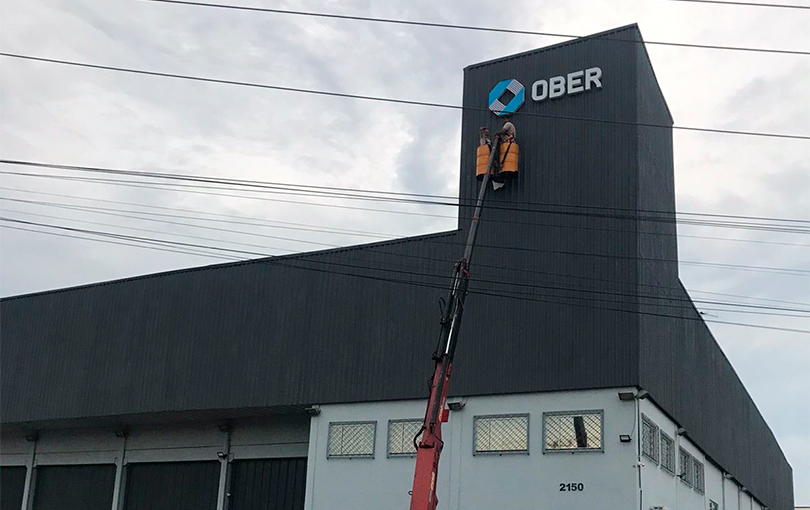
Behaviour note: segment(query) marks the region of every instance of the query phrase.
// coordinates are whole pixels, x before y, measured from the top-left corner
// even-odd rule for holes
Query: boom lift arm
[[[447,421],[447,412],[445,406],[461,319],[468,290],[470,262],[473,252],[483,204],[494,167],[499,163],[500,145],[500,137],[496,137],[492,145],[486,173],[483,178],[470,226],[463,257],[455,263],[449,295],[441,320],[441,331],[436,351],[433,355],[435,366],[424,422],[420,430],[421,438],[417,446],[416,464],[412,490],[410,510],[435,510],[438,504],[436,493],[439,460],[443,445],[441,433],[441,424]]]

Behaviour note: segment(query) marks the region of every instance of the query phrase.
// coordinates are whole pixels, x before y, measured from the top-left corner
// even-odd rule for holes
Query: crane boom
[[[483,179],[469,229],[463,257],[454,266],[451,286],[448,299],[441,318],[441,332],[436,350],[433,355],[435,365],[431,388],[424,421],[420,430],[421,438],[417,446],[416,464],[412,490],[410,510],[435,510],[438,504],[436,493],[439,460],[443,446],[441,431],[441,424],[447,421],[448,414],[445,408],[460,324],[468,289],[470,263],[479,225],[483,204],[494,165],[499,163],[500,138],[496,137],[492,145],[486,173]]]

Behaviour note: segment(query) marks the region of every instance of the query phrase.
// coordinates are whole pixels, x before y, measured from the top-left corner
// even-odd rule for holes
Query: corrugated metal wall
[[[116,467],[112,465],[95,465],[43,466],[36,467],[35,492],[33,506],[33,510],[110,510],[113,496]]]
[[[127,465],[127,478],[125,490],[125,510],[216,510],[220,468],[220,463],[216,461],[204,461],[202,462],[182,462],[136,463]]]
[[[682,298],[675,262],[645,261],[640,258],[677,258],[674,225],[639,220],[637,210],[674,210],[671,130],[627,125],[641,120],[669,125],[670,119],[643,48],[633,43],[606,43],[597,36],[467,68],[464,83],[464,106],[485,108],[489,91],[499,79],[518,78],[527,88],[527,102],[515,117],[521,149],[520,179],[490,196],[473,262],[472,294],[468,300],[451,393],[467,395],[644,385],[678,421],[693,430],[700,446],[730,472],[748,474],[744,482],[774,510],[786,510],[792,504],[786,460],[738,379],[701,323],[655,317],[649,313],[676,315],[691,311],[638,296],[662,297],[655,287],[673,288],[664,297]],[[459,257],[462,234],[448,233],[321,254],[151,276],[116,283],[3,300],[2,417],[7,423],[197,409],[226,409],[423,397],[438,329],[438,299],[443,296],[452,262]],[[533,80],[601,66],[603,89],[539,103],[528,100]],[[478,186],[472,177],[479,125],[498,127],[490,113],[466,110],[462,117],[461,226],[465,227]],[[709,424],[723,422],[731,405],[743,419],[734,424],[739,442],[719,440]],[[778,466],[779,484],[752,469],[761,463]],[[611,38],[640,39],[636,26],[610,33]],[[602,119],[609,122],[564,119],[559,117]]]
[[[307,462],[305,458],[293,458],[291,459],[273,459],[239,460],[232,463],[229,510],[303,510],[304,503]]]
[[[27,468],[23,466],[2,466],[0,469],[0,510],[20,510],[24,492],[25,481]]]

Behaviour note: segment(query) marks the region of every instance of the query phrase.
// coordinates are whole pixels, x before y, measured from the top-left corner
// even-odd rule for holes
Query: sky
[[[446,195],[458,194],[460,112],[126,74],[0,58],[0,158],[196,175]],[[143,2],[135,0],[1,0],[0,5],[0,51],[181,74],[460,105],[463,68],[470,64],[562,41],[556,38],[369,23]],[[376,213],[331,207],[335,200],[288,197],[284,201],[183,192],[82,181],[0,174],[3,217],[201,244],[223,243],[249,251],[279,254],[367,242],[379,238],[335,233],[335,229],[361,230],[390,238],[454,229],[454,211],[420,206],[388,205],[384,208],[434,215]],[[637,22],[646,40],[801,50],[810,50],[809,11],[642,0],[511,1],[492,9],[492,2],[245,1],[241,5],[585,35]],[[648,52],[677,125],[810,135],[810,56],[666,47],[649,45]],[[674,140],[677,208],[681,211],[810,219],[810,141],[675,131]],[[713,324],[711,329],[776,436],[793,469],[797,504],[810,504],[810,335]],[[2,228],[0,232],[0,295],[7,296],[218,262],[212,255],[168,252]],[[680,226],[679,258],[743,265],[809,269],[808,239],[797,234]],[[711,298],[715,292],[757,298],[749,303],[806,308],[810,302],[810,278],[803,276],[681,265],[681,279],[694,298]],[[808,329],[808,319],[719,313],[720,320]],[[163,211],[186,218],[147,220],[145,205],[197,212]],[[71,172],[0,165],[0,170],[77,177]],[[304,224],[331,232],[278,228],[283,221]]]

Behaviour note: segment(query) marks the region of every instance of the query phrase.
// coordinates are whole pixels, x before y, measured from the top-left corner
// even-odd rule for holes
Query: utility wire
[[[258,181],[235,180],[212,177],[185,176],[153,172],[122,170],[106,168],[43,164],[0,159],[0,163],[38,167],[45,165],[49,168],[57,168],[63,170],[154,178],[163,180],[200,182],[207,184],[223,184],[228,186],[247,187],[251,191],[259,193],[284,194],[312,197],[425,205],[447,206],[455,208],[468,208],[468,205],[449,202],[387,198],[365,195],[366,190],[356,189],[357,194],[332,193],[328,191],[311,192],[308,185],[292,184],[283,186],[278,184],[268,185]],[[661,212],[661,216],[649,215],[588,212],[558,210],[558,208],[595,209],[632,211],[627,209],[593,206],[573,206],[558,204],[547,204],[540,208],[510,207],[496,204],[485,205],[485,208],[517,212],[542,213],[557,215],[576,216],[682,224],[785,232],[789,233],[810,234],[810,220],[769,218],[749,216],[706,214],[710,217],[745,218],[755,219],[755,223],[745,222],[719,221],[699,219],[677,219],[676,213],[671,212],[667,213]],[[133,183],[131,181],[78,178],[51,174],[34,174],[19,172],[0,171],[1,174],[96,182],[112,184],[125,183]],[[455,216],[360,208],[364,210],[435,216],[455,219]],[[166,184],[170,186],[235,191],[231,188]],[[778,222],[797,223],[800,225],[788,225],[760,223],[765,220]],[[526,220],[517,222],[497,219],[491,221],[527,224]],[[674,236],[674,233],[662,233],[656,232],[651,234]],[[307,204],[334,207],[331,205],[307,202]],[[255,197],[238,195],[237,197],[259,199]],[[143,184],[159,184],[147,181]],[[701,213],[688,213],[694,216]]]
[[[669,0],[667,1],[696,3],[701,4],[715,4],[736,6],[751,7],[783,8],[790,9],[810,10],[810,6],[791,4],[758,3],[752,2],[742,2],[718,0]]]
[[[300,228],[301,231],[311,231],[344,235],[357,235],[387,239],[409,237],[403,234],[387,234],[364,231],[352,231],[330,226],[283,222],[255,217],[221,214],[203,211],[112,200],[108,200],[71,195],[40,192],[13,188],[0,188],[2,189],[40,195],[60,197],[112,204],[207,215],[222,218],[233,218],[259,222],[252,225],[268,228],[291,228],[286,225],[312,228]],[[690,292],[754,300],[790,304],[810,307],[810,303],[747,296],[743,295],[723,293],[690,289]],[[449,259],[440,259],[421,256],[408,255],[408,257],[441,262],[443,264],[449,263]],[[547,274],[552,276],[570,278],[574,276],[557,273],[551,273],[527,270],[521,270],[521,272],[533,272],[537,274]],[[360,245],[361,247],[381,253],[398,256],[405,256],[405,254],[385,252],[380,252],[376,249],[368,245]],[[598,278],[575,277],[582,279],[615,283],[628,283]],[[152,219],[135,216],[117,215],[144,221],[152,221]],[[504,269],[500,266],[488,265],[477,263],[478,267],[488,267],[496,269]],[[672,290],[680,290],[680,288],[665,286],[650,286],[656,288],[662,288]],[[184,225],[197,228],[205,228],[201,225],[189,224]],[[194,218],[203,221],[207,218]],[[805,246],[805,245],[791,245],[789,246]],[[275,225],[280,222],[283,226]],[[712,239],[724,239],[722,238],[708,238]],[[789,244],[787,243],[773,243],[777,244]],[[649,285],[639,284],[645,286]]]
[[[734,51],[810,55],[810,52],[793,50],[732,46],[684,43],[660,41],[644,41],[611,37],[597,34],[592,36],[586,36],[547,32],[453,24],[448,23],[428,22],[376,17],[345,15],[307,11],[299,11],[213,3],[181,0],[140,0],[149,2],[245,11],[289,15],[391,24],[429,27],[433,28],[452,29],[539,36],[570,39],[575,39],[584,37],[593,40],[622,43],[656,45],[675,47],[696,48]]]
[[[773,267],[769,266],[758,266],[661,258],[641,257],[629,255],[603,254],[580,252],[569,250],[549,250],[517,246],[508,246],[480,244],[476,246],[482,249],[487,248],[535,253],[545,253],[559,255],[605,258],[613,258],[621,260],[635,260],[651,262],[663,262],[737,270],[801,276],[810,274],[810,269]],[[72,210],[91,211],[97,211],[101,214],[120,215],[115,213],[138,214],[153,216],[200,220],[204,219],[179,215],[107,208],[102,207],[75,205],[61,203],[0,197],[0,199],[12,202],[33,204]],[[259,236],[329,247],[338,247],[335,245],[314,241],[257,234],[239,231],[245,235],[261,235]],[[428,240],[429,243],[456,245],[455,243]],[[177,223],[170,220],[155,220],[167,223]],[[206,221],[229,222],[222,220],[210,220]]]
[[[477,282],[533,288],[557,291],[585,293],[587,294],[617,296],[641,299],[663,300],[667,302],[676,301],[692,304],[693,300],[680,298],[629,292],[619,292],[615,290],[606,291],[592,288],[587,289],[572,287],[561,287],[557,284],[553,285],[541,285],[502,278],[495,280],[477,277]],[[786,312],[810,313],[810,309],[801,309],[744,303],[737,303],[721,301],[694,300],[703,304],[738,307],[743,308],[781,311]],[[373,246],[368,246],[368,250],[383,254],[408,258],[439,261],[446,267],[450,262],[446,259],[438,259],[399,253],[384,252],[380,251]],[[84,220],[16,211],[5,211],[76,222],[123,228],[130,228],[125,226],[83,221]],[[149,232],[195,238],[220,242],[225,241],[195,236],[186,236],[169,232],[134,228],[134,230],[143,230]],[[355,261],[368,263],[368,261],[343,256],[339,258],[351,261]],[[500,266],[477,264],[477,266],[494,268],[500,270],[507,269]],[[250,254],[270,257],[274,256],[264,252],[255,252]],[[247,245],[253,247],[265,249],[276,249],[258,245]],[[737,312],[737,310],[705,309],[708,310]],[[413,265],[403,264],[396,264],[402,267],[413,268]],[[431,276],[445,278],[446,274],[430,275]],[[363,267],[363,269],[376,270],[375,268]],[[672,307],[673,305],[667,304],[659,306]],[[668,287],[661,287],[666,289],[681,290]],[[601,301],[615,302],[616,300],[602,300]],[[510,272],[524,272],[511,270]],[[562,276],[558,273],[553,276]],[[590,298],[598,301],[601,299]],[[241,253],[241,249],[236,251]],[[412,272],[408,274],[418,274]]]
[[[2,164],[66,170],[73,171],[107,173],[111,174],[169,179],[231,184],[235,186],[245,186],[275,189],[283,189],[300,188],[308,190],[324,190],[330,192],[338,191],[343,192],[423,198],[432,198],[475,203],[475,199],[433,194],[399,192],[369,189],[340,187],[257,180],[241,179],[213,176],[180,175],[175,173],[155,172],[74,165],[56,164],[20,160],[0,159]],[[508,200],[498,200],[499,204],[515,203],[525,205],[625,212],[639,212],[672,215],[673,211],[646,209],[626,208],[606,206]],[[694,216],[787,222],[810,224],[810,219],[778,218],[771,217],[680,211],[676,211],[678,215]],[[449,205],[458,206],[454,203]]]
[[[268,224],[263,226],[274,228],[329,233],[343,235],[386,239],[407,237],[407,235],[399,233],[388,233],[345,229],[336,227],[288,222],[245,216],[213,213],[191,209],[187,209],[113,200],[107,200],[77,195],[50,193],[19,188],[4,187],[0,186],[0,190],[45,196],[65,198],[119,205],[124,205],[144,208],[173,211],[235,219],[255,221]],[[772,245],[810,248],[810,244],[792,243],[754,239],[746,239],[666,233],[660,232],[637,232],[637,234],[646,235],[675,236],[679,239],[683,238]],[[613,229],[600,229],[596,227],[581,227],[587,230],[593,230],[616,231]],[[41,174],[22,174],[28,176],[41,176]],[[581,228],[572,225],[571,228]],[[289,226],[300,227],[293,228]]]
[[[699,317],[688,317],[638,310],[594,306],[589,304],[569,303],[496,292],[477,290],[470,290],[469,294],[485,295],[525,301],[540,302],[559,305],[601,310],[683,320],[702,321],[723,324],[799,333],[810,334],[810,330],[806,330],[727,321],[710,320]],[[322,269],[292,264],[288,262],[302,262],[295,259],[281,259],[285,261],[267,261],[274,264],[299,269],[324,273],[331,275],[341,275],[359,278],[431,288],[443,289],[447,286],[427,283],[373,276],[367,273],[362,274],[341,272],[330,269]],[[129,240],[140,240],[167,245],[178,245],[182,247],[199,247],[213,249],[213,247],[193,244],[128,236],[75,228],[0,218],[1,220],[30,225],[35,225],[69,231],[106,236]],[[310,260],[303,263],[322,263],[334,265],[340,265],[327,262]],[[391,272],[390,270],[384,270],[376,268],[357,268],[368,270]]]
[[[490,113],[488,109],[441,103],[435,103],[393,98],[326,91],[222,79],[121,67],[100,65],[81,62],[56,59],[4,52],[0,52],[0,56],[18,59],[71,66],[151,76],[256,88],[325,96],[364,100],[388,103],[430,107],[461,111],[474,111]],[[810,140],[810,135],[789,134],[683,126],[673,126],[662,124],[646,123],[594,118],[557,115],[532,112],[521,112],[519,116],[530,116],[552,119],[626,126],[632,126],[735,135],[787,139]]]

